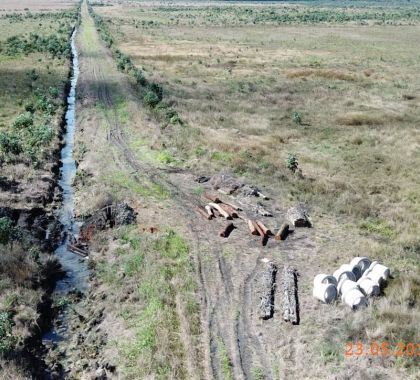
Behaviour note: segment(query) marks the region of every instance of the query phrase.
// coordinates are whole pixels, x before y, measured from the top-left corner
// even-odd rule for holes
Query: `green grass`
[[[217,345],[218,349],[218,353],[224,380],[232,380],[234,379],[233,374],[232,363],[223,341],[220,338]]]
[[[120,244],[128,245],[124,254],[117,257],[119,264],[113,265],[106,264],[107,270],[101,269],[103,264],[99,265],[100,280],[113,287],[123,285],[115,282],[121,270],[125,275],[124,287],[131,283],[136,284],[139,300],[137,305],[129,303],[122,307],[121,314],[128,328],[132,329],[135,337],[118,343],[120,368],[127,379],[135,379],[153,374],[159,379],[164,379],[171,375],[177,378],[186,378],[186,369],[182,359],[185,354],[185,348],[179,336],[180,324],[175,298],[180,297],[180,302],[184,303],[187,311],[192,335],[198,334],[199,322],[199,309],[196,302],[192,296],[195,290],[195,283],[192,274],[192,269],[189,257],[190,249],[188,243],[178,234],[170,229],[154,238],[140,238],[135,226],[118,228],[114,233]]]
[[[384,220],[376,218],[373,219],[369,219],[361,223],[360,228],[363,231],[367,233],[390,239],[396,236],[396,231]]]
[[[103,181],[119,194],[127,192],[133,195],[139,195],[145,197],[149,197],[162,200],[169,198],[169,193],[163,188],[159,184],[149,183],[145,180],[143,180],[144,184],[139,182],[130,174],[122,171],[118,171],[104,176]]]

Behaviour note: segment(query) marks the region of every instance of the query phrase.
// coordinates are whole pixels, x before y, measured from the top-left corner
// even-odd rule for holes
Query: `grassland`
[[[272,354],[279,363],[273,371],[280,378],[293,378],[297,374],[306,378],[329,378],[334,374],[343,377],[357,367],[359,378],[377,376],[415,377],[418,358],[389,358],[369,362],[363,358],[357,362],[344,358],[342,348],[345,341],[418,341],[419,248],[419,164],[418,135],[419,109],[417,69],[420,58],[416,48],[418,32],[418,6],[396,7],[315,8],[299,5],[219,5],[212,7],[195,3],[164,7],[148,3],[94,7],[94,11],[103,18],[103,28],[111,38],[117,65],[130,76],[139,71],[148,83],[154,83],[163,88],[162,100],[153,103],[144,98],[148,85],[132,83],[149,109],[149,116],[158,121],[159,131],[142,128],[138,133],[144,141],[151,141],[152,150],[165,155],[161,162],[170,166],[176,163],[195,172],[211,174],[224,169],[271,188],[284,207],[300,202],[309,205],[316,224],[314,257],[298,257],[297,263],[302,271],[302,302],[311,312],[311,318],[303,322],[293,341]],[[330,270],[359,253],[383,261],[393,269],[397,279],[391,282],[384,297],[362,314],[344,314],[342,309],[335,307],[330,313],[316,306],[310,296],[310,284],[317,271]],[[289,153],[298,159],[298,170],[292,174],[287,165]],[[218,351],[228,375],[229,367],[225,348]],[[167,116],[168,108],[176,112],[176,121]],[[226,260],[233,266],[238,255],[231,255]],[[304,363],[296,356],[305,352]]]
[[[44,215],[52,206],[55,174],[53,168],[57,166],[57,153],[61,135],[65,94],[70,66],[69,36],[77,20],[77,12],[73,8],[67,11],[38,15],[28,14],[22,15],[8,14],[0,18],[1,35],[0,40],[0,164],[1,170],[0,225],[0,372],[2,378],[19,378],[23,375],[18,368],[28,369],[30,361],[22,362],[30,340],[39,334],[46,324],[41,315],[55,279],[59,274],[59,267],[55,259],[49,256],[51,247],[39,237],[39,227],[33,225],[32,230],[27,221],[21,218]]]

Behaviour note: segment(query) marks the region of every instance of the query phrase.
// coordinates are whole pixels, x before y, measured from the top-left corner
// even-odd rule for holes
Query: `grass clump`
[[[396,231],[384,220],[377,218],[370,218],[360,224],[360,228],[361,230],[370,234],[378,235],[378,236],[389,239],[394,237],[396,233]]]

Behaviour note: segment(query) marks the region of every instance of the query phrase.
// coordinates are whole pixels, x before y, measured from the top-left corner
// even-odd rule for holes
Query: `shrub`
[[[12,314],[7,311],[2,311],[0,314],[0,355],[5,355],[11,351],[16,343],[16,338],[12,335],[13,319]]]
[[[149,90],[152,91],[154,93],[155,93],[159,100],[160,102],[163,98],[163,87],[156,83],[152,83],[151,85],[150,83]]]
[[[7,154],[11,153],[17,155],[21,153],[22,151],[22,147],[21,142],[19,137],[15,134],[0,132],[0,148],[3,152]]]
[[[47,125],[43,125],[39,126],[30,128],[29,133],[29,137],[28,141],[29,145],[34,146],[41,146],[49,144],[52,140],[54,136],[54,133],[51,127]]]
[[[33,117],[31,113],[27,112],[23,114],[21,114],[17,117],[13,123],[13,127],[16,128],[25,128],[29,127],[33,125]]]
[[[145,104],[152,108],[156,107],[157,105],[160,101],[159,97],[157,96],[155,92],[151,91],[148,91],[144,96],[143,101],[144,99]]]
[[[294,173],[297,171],[298,167],[298,160],[296,155],[292,153],[289,153],[287,159],[286,164],[288,169]]]
[[[133,74],[136,80],[136,82],[142,86],[145,86],[147,83],[146,79],[140,69],[135,68]]]
[[[13,223],[11,219],[7,217],[3,217],[1,218],[0,219],[0,244],[4,244],[3,245],[7,244],[13,239],[15,234],[15,230],[13,226]]]
[[[293,112],[292,115],[292,121],[296,124],[301,125],[302,123],[302,116],[300,112]]]
[[[29,102],[25,104],[25,111],[26,111],[33,114],[35,111],[35,107],[33,103],[31,102]]]

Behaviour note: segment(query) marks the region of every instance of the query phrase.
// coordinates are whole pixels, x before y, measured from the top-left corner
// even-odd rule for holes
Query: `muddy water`
[[[66,122],[64,138],[64,145],[61,152],[61,163],[59,184],[62,190],[63,199],[61,208],[59,212],[59,218],[64,228],[64,238],[61,245],[56,249],[55,254],[59,259],[66,274],[65,278],[59,281],[56,285],[54,297],[57,300],[64,299],[69,292],[73,290],[85,291],[88,285],[88,277],[89,273],[86,260],[68,251],[67,246],[72,235],[77,236],[79,231],[80,225],[74,218],[74,190],[72,185],[76,172],[76,163],[73,156],[76,112],[76,90],[79,73],[79,68],[78,55],[75,43],[77,30],[75,29],[71,38],[72,60],[72,68],[71,85],[67,100],[67,111],[65,117]],[[57,326],[43,336],[43,342],[57,342],[64,339],[66,330],[65,321],[65,312],[58,317]]]

